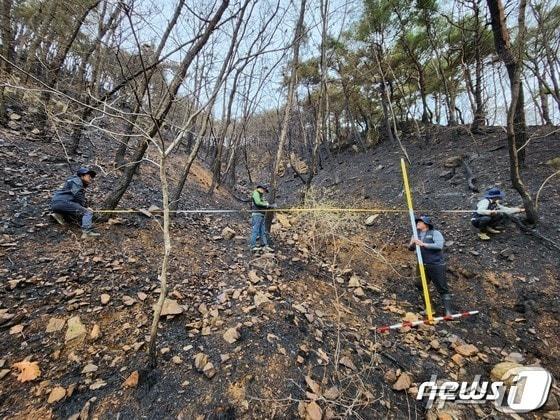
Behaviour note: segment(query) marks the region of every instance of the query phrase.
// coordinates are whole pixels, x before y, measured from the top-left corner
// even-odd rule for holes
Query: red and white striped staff
[[[375,330],[378,333],[384,333],[389,331],[406,327],[415,327],[422,324],[429,324],[441,321],[450,321],[455,319],[462,318],[478,314],[480,311],[467,311],[463,312],[446,316],[436,317],[431,320],[431,321],[427,319],[423,320],[413,321],[406,321],[393,325],[380,327],[376,327]]]

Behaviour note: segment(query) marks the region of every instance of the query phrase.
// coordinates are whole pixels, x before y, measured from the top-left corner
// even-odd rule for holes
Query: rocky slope
[[[488,244],[477,242],[462,218],[445,219],[444,231],[449,242],[451,281],[458,309],[479,309],[480,317],[379,336],[373,327],[419,317],[421,300],[412,284],[414,257],[402,247],[409,233],[406,217],[379,215],[371,227],[363,224],[366,214],[305,213],[280,215],[272,229],[277,249],[274,254],[250,255],[245,244],[249,229],[246,215],[195,215],[173,219],[173,252],[170,270],[170,292],[158,338],[159,363],[156,370],[146,371],[146,343],[152,309],[159,293],[157,278],[162,247],[158,218],[137,214],[120,215],[99,226],[102,236],[97,240],[80,241],[77,227],[53,225],[46,217],[49,195],[69,172],[60,145],[31,134],[23,124],[1,132],[2,198],[0,317],[0,416],[11,418],[278,418],[393,417],[465,418],[498,416],[490,404],[472,407],[455,405],[426,411],[422,402],[414,400],[419,384],[435,374],[442,379],[472,379],[476,373],[488,378],[494,365],[507,360],[525,364],[541,364],[558,377],[558,253],[511,229]],[[342,154],[316,178],[316,205],[401,206],[397,155],[387,143],[364,155]],[[465,189],[459,173],[448,182],[438,176],[440,159],[430,155],[411,171],[417,200],[430,209],[464,208],[463,196],[445,194]],[[208,175],[198,166],[187,188],[182,208],[240,207],[225,195],[207,196]],[[145,165],[123,203],[123,207],[158,205],[158,187],[154,170]],[[100,197],[115,179],[108,158],[112,146],[103,139],[93,139],[94,147],[77,160],[96,163],[108,173],[98,178],[91,197]],[[558,187],[550,185],[543,201],[543,234],[554,235]],[[558,416],[557,388],[544,409],[531,416]],[[287,191],[295,191],[286,178],[281,204],[296,204]],[[422,144],[409,145],[411,155],[421,156]],[[441,160],[453,145],[441,139]],[[430,173],[425,191],[416,181]],[[473,164],[478,172],[487,167],[483,161]],[[483,184],[495,175],[484,172]],[[527,258],[527,248],[539,250]],[[496,174],[504,175],[503,168],[495,167]],[[486,158],[492,162],[501,150]],[[506,247],[514,250],[504,257]]]

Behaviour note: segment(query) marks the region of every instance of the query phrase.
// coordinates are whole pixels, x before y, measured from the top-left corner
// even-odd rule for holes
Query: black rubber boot
[[[452,310],[452,306],[451,301],[452,298],[450,294],[444,294],[442,297],[442,301],[444,306],[445,314],[445,316],[449,316],[453,314]]]

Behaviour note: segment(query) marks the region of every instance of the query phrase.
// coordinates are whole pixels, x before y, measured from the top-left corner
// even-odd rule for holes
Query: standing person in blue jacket
[[[265,210],[277,208],[276,206],[267,202],[263,197],[263,194],[269,192],[267,187],[261,184],[259,184],[253,192],[251,196],[252,208],[251,222],[252,230],[250,241],[250,247],[251,251],[257,251],[261,249],[257,244],[257,238],[259,238],[263,245],[265,251],[271,252],[274,250],[270,247],[270,243],[265,224]]]
[[[87,205],[85,194],[85,190],[92,182],[96,175],[96,172],[87,168],[80,168],[75,175],[67,179],[63,186],[55,192],[52,198],[51,205],[52,216],[59,224],[65,224],[65,217],[80,220],[83,233],[81,238],[94,237],[99,236],[99,233],[93,231],[93,211]]]
[[[412,251],[415,250],[415,245],[419,246],[424,264],[427,280],[431,281],[435,286],[442,299],[446,317],[452,314],[451,296],[446,279],[446,266],[443,252],[444,242],[444,238],[440,231],[434,229],[430,217],[423,215],[416,219],[416,226],[418,233],[418,239],[411,238],[408,248]]]

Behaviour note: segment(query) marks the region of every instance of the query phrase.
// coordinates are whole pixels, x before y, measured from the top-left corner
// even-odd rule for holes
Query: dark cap
[[[258,184],[256,188],[260,188],[264,190],[265,190],[266,193],[269,193],[269,189],[267,185],[265,184]]]
[[[423,215],[415,219],[415,222],[418,223],[418,221],[421,221],[427,225],[428,225],[429,229],[433,229],[433,225],[430,217],[426,215]]]
[[[502,191],[495,187],[488,189],[485,193],[484,197],[488,199],[502,199],[504,198],[504,194]]]
[[[82,167],[77,171],[77,175],[80,176],[84,175],[89,174],[93,177],[97,176],[96,175],[96,172],[93,170],[88,168]]]

